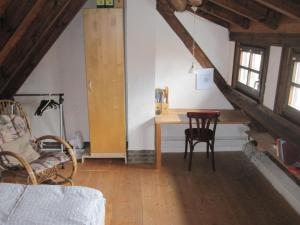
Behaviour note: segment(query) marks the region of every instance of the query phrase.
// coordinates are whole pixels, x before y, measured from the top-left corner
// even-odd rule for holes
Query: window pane
[[[246,85],[247,85],[248,70],[241,68],[240,68],[239,72],[238,81]]]
[[[259,90],[259,74],[254,72],[250,72],[249,82],[249,86],[254,89],[257,90]]]
[[[292,86],[291,87],[289,99],[289,106],[290,106],[300,111],[300,88],[299,88]]]
[[[293,75],[292,81],[295,83],[296,83],[300,84],[300,62],[294,62]]]
[[[250,52],[242,51],[241,52],[240,61],[240,65],[247,67],[249,67],[250,57]]]
[[[262,55],[260,54],[253,54],[252,57],[251,68],[255,70],[260,71],[261,65]]]

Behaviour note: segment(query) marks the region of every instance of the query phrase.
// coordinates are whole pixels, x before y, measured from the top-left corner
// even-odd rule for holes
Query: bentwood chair
[[[208,160],[209,158],[209,147],[211,151],[212,168],[214,172],[215,170],[214,147],[216,127],[217,126],[218,118],[220,115],[220,111],[206,111],[204,112],[187,112],[187,116],[189,119],[189,128],[185,130],[185,151],[184,158],[186,159],[187,155],[188,145],[190,146],[189,171],[191,170],[193,153],[194,149],[197,144],[202,142],[206,142],[206,150]],[[193,128],[193,124],[197,126]],[[211,130],[210,125],[213,125]]]
[[[72,146],[63,139],[62,138],[50,135],[43,136],[36,139],[31,135],[31,128],[26,114],[19,103],[9,100],[0,100],[0,183],[1,181],[1,172],[7,172],[17,178],[25,178],[27,183],[36,184],[46,183],[55,184],[69,184],[73,185],[73,178],[77,169],[77,160],[74,152]],[[64,151],[54,152],[46,152],[41,150],[41,142],[44,140],[52,140],[59,143],[64,146]],[[63,164],[70,164],[70,171],[64,171],[60,169]]]

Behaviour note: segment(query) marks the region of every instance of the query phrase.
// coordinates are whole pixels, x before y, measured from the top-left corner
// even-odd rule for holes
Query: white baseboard
[[[242,150],[244,145],[247,141],[247,138],[243,136],[231,136],[226,137],[222,136],[224,137],[216,137],[215,142],[215,151],[240,151]],[[184,152],[185,145],[184,147],[184,145],[185,141],[183,137],[173,137],[167,136],[169,137],[162,137],[162,152],[176,153],[180,152]],[[195,148],[195,152],[202,152],[206,151],[206,144],[204,143],[198,143]]]

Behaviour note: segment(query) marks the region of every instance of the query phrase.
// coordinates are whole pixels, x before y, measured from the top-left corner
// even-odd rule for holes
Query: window
[[[261,103],[263,95],[264,90],[264,86],[266,75],[266,63],[267,59],[268,49],[263,47],[257,47],[249,46],[237,43],[235,53],[234,67],[233,78],[233,87],[250,97]]]
[[[278,82],[276,102],[275,110],[282,115],[295,122],[299,124],[300,122],[300,48],[289,48],[285,47],[283,51],[282,58],[280,76]]]

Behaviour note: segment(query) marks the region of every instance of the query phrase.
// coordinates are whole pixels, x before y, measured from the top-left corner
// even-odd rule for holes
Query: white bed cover
[[[83,187],[54,186],[46,185],[32,185],[8,184],[2,183],[0,186],[0,225],[105,225],[105,200],[103,197],[102,193],[94,189]]]

